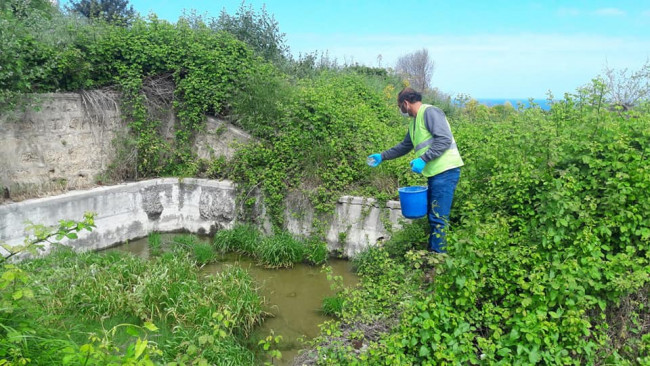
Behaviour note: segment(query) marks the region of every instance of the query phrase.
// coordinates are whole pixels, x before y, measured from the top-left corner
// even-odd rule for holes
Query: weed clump
[[[282,268],[291,267],[296,263],[305,262],[314,265],[324,264],[329,259],[329,250],[325,241],[315,236],[304,239],[300,239],[285,231],[266,237],[254,226],[250,224],[237,224],[231,229],[218,231],[213,238],[212,245],[217,252],[222,254],[232,252],[243,254],[256,259],[260,265],[270,268]]]
[[[254,225],[245,223],[239,223],[229,230],[221,230],[216,233],[213,238],[213,246],[218,253],[235,252],[248,255],[254,255],[261,237],[261,233]]]
[[[325,297],[322,302],[322,310],[324,314],[331,316],[340,316],[343,307],[343,303],[344,299],[338,295],[333,296]]]
[[[162,249],[162,243],[161,234],[158,232],[154,232],[150,234],[149,235],[147,239],[148,241],[148,246],[151,254],[155,256],[160,254]]]
[[[285,231],[265,238],[261,242],[256,255],[260,263],[269,268],[275,268],[292,267],[294,264],[302,261],[305,253],[305,249],[304,244]]]
[[[324,263],[328,260],[329,256],[329,250],[326,242],[317,237],[309,237],[305,242],[305,260],[309,263],[315,265],[319,265]]]
[[[173,244],[182,248],[180,252],[187,252],[191,253],[192,257],[197,263],[202,265],[205,264],[210,263],[216,260],[216,254],[212,246],[208,243],[201,240],[196,235],[186,234],[174,236],[172,240]]]
[[[160,335],[157,341],[162,352],[161,358],[168,362],[186,362],[189,354],[213,364],[253,364],[255,359],[253,352],[245,347],[245,340],[264,317],[264,300],[257,292],[257,287],[248,273],[238,266],[227,266],[220,272],[208,276],[202,275],[194,259],[195,253],[189,252],[183,255],[182,251],[166,252],[147,261],[129,254],[116,252],[102,253],[77,253],[65,248],[56,251],[43,258],[24,262],[21,266],[32,275],[34,296],[47,307],[34,307],[25,321],[32,322],[45,320],[50,325],[62,324],[67,319],[75,319],[83,324],[84,329],[102,329],[103,325],[115,323],[114,319],[128,319],[137,324],[149,320],[160,327]],[[175,241],[201,248],[207,244],[195,242],[190,236],[179,236]],[[87,336],[72,328],[71,338],[82,339]],[[61,359],[64,355],[48,355],[54,359]],[[46,359],[37,355],[33,359]]]

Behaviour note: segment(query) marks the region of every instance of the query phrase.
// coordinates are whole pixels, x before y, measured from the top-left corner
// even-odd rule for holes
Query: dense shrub
[[[650,171],[648,161],[650,142],[650,117],[642,112],[633,118],[608,111],[595,96],[579,95],[557,102],[548,113],[534,107],[504,117],[477,119],[467,113],[452,123],[465,161],[453,209],[448,254],[433,261],[424,258],[414,250],[422,247],[422,229],[415,224],[407,227],[383,247],[360,255],[358,267],[362,277],[381,278],[383,271],[373,258],[395,258],[418,272],[425,271],[431,283],[422,287],[402,309],[399,325],[383,334],[381,341],[368,343],[369,349],[359,357],[369,364],[442,364],[597,364],[602,363],[633,364],[647,361],[647,329],[649,322],[647,287],[650,280],[650,223],[646,214],[650,209]],[[369,314],[376,314],[377,308],[365,299],[380,299],[386,296],[385,287],[391,282],[385,281],[379,289],[364,283],[364,296],[351,293],[344,304],[362,304],[341,329],[345,329]],[[344,364],[352,363],[352,353],[344,347],[325,347],[327,340],[319,340],[322,355]]]
[[[293,87],[291,98],[276,106],[282,119],[278,122],[273,134],[256,144],[252,144],[239,151],[233,177],[240,182],[252,186],[259,186],[263,189],[265,202],[274,223],[280,227],[284,219],[283,204],[287,191],[298,188],[307,194],[318,211],[328,212],[343,191],[353,186],[365,186],[373,175],[365,164],[365,158],[369,153],[391,146],[400,138],[390,138],[398,127],[402,134],[402,127],[392,123],[392,119],[398,120],[397,112],[389,108],[385,99],[371,90],[361,76],[351,73],[325,73],[316,78],[303,80]],[[395,168],[395,162],[388,162],[381,172]],[[266,127],[260,124],[258,128],[263,132]]]
[[[13,106],[19,93],[63,91],[108,87],[117,87],[122,95],[123,111],[136,142],[137,170],[133,170],[137,176],[178,175],[192,175],[197,173],[198,165],[190,147],[196,133],[204,129],[205,114],[217,115],[225,113],[233,93],[248,75],[266,67],[245,44],[227,33],[214,31],[200,19],[180,18],[175,25],[152,16],[148,19],[135,19],[129,27],[116,26],[98,21],[88,24],[71,16],[64,16],[56,12],[48,18],[38,8],[18,19],[12,11],[0,9],[0,33],[5,47],[0,58],[0,84],[2,91],[0,102],[5,108]],[[172,140],[162,129],[160,118],[151,113],[151,108],[168,102],[174,108],[177,123]],[[150,78],[170,77],[173,83],[171,87],[153,83],[145,84]],[[122,176],[115,179],[133,178],[136,176]]]

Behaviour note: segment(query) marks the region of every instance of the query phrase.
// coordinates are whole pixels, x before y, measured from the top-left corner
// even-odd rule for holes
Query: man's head
[[[420,93],[409,87],[402,90],[398,95],[397,99],[399,107],[402,113],[408,113],[408,115],[413,116],[416,114],[418,109],[421,104],[422,96]],[[415,109],[413,108],[415,105]]]

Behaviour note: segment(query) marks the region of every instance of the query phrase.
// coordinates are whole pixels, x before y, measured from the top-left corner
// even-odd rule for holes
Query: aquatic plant
[[[235,252],[250,255],[254,255],[258,248],[259,243],[261,240],[261,233],[254,225],[246,223],[237,223],[232,229],[220,230],[214,235],[212,243],[216,251],[220,253]]]
[[[295,238],[289,232],[282,232],[264,238],[261,242],[259,247],[256,252],[256,257],[261,264],[269,268],[273,268],[292,267],[295,263],[302,262],[305,250],[303,243]]]

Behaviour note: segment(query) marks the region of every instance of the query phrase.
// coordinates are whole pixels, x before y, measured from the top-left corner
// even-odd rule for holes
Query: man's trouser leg
[[[428,219],[431,231],[429,239],[429,250],[440,253],[446,253],[445,247],[446,243],[445,233],[455,190],[457,184],[460,176],[460,168],[454,168],[428,178]]]

